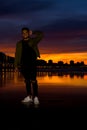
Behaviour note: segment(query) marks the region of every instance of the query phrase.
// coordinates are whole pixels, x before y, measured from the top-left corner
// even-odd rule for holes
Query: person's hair
[[[28,27],[24,27],[20,30],[22,31],[26,30],[29,31],[29,28]]]

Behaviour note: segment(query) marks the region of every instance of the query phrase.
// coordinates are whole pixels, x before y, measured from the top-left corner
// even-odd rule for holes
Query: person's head
[[[29,30],[30,32],[29,28],[25,27],[23,27],[21,31],[22,31],[22,36],[24,40],[27,40],[29,37]]]

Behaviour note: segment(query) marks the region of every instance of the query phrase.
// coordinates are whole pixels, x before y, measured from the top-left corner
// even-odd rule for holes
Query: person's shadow
[[[27,108],[39,108],[40,106],[40,104],[35,104],[32,102],[23,102],[25,103],[21,103],[22,107]]]

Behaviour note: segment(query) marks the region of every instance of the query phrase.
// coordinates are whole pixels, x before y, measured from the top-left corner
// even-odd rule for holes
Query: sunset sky
[[[0,0],[0,52],[2,51],[6,54],[12,56],[14,56],[16,43],[18,41],[21,39],[21,28],[25,26],[29,27],[32,30],[39,30],[43,31],[44,35],[44,37],[40,43],[38,45],[41,55],[41,59],[43,59],[47,61],[50,59],[54,61],[55,62],[59,62],[57,61],[61,60],[65,62],[69,62],[70,60],[74,60],[75,62],[80,61],[84,61],[87,65],[87,1],[85,0],[11,0],[3,1],[5,0]]]

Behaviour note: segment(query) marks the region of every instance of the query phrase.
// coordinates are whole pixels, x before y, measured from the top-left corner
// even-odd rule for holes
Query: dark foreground
[[[83,129],[87,127],[86,125],[87,119],[87,88],[79,87],[81,88],[76,88],[63,86],[62,88],[55,85],[53,86],[47,87],[43,85],[40,85],[39,89],[39,93],[40,105],[38,106],[33,105],[35,104],[21,104],[21,100],[24,96],[25,98],[26,93],[24,88],[20,89],[13,89],[1,88],[0,93],[0,130],[5,130],[3,129],[10,130],[22,130],[43,129],[61,129],[79,129]]]

